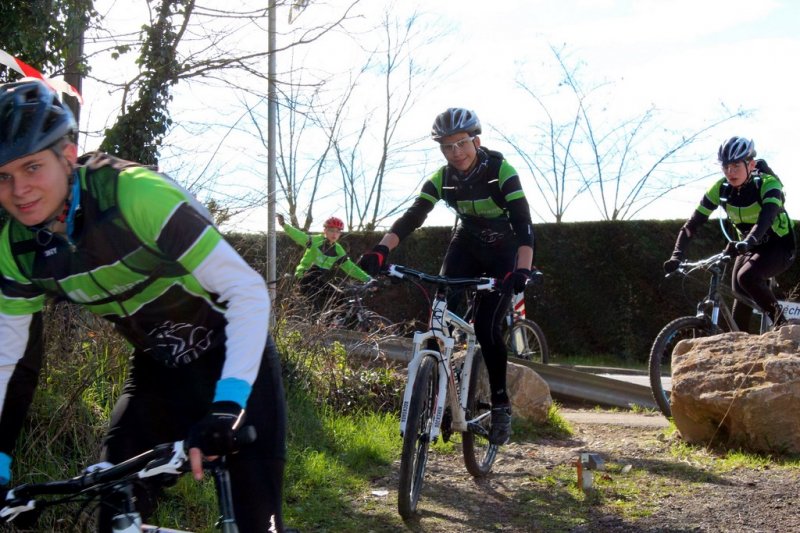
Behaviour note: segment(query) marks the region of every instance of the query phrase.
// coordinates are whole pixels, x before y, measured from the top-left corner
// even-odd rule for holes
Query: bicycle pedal
[[[468,422],[468,428],[469,432],[483,437],[488,438],[489,432],[486,428],[479,423],[475,422]]]

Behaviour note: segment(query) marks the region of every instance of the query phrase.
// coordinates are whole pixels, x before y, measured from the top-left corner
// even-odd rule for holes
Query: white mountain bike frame
[[[401,434],[405,433],[409,406],[416,376],[421,363],[427,355],[437,358],[439,369],[439,375],[446,377],[438,381],[438,391],[434,414],[433,426],[430,433],[430,439],[434,440],[439,435],[442,421],[446,407],[450,404],[452,417],[452,430],[459,432],[467,432],[466,405],[473,359],[476,347],[476,339],[473,326],[447,309],[446,297],[438,292],[433,301],[430,321],[428,330],[423,332],[415,332],[413,339],[413,352],[408,367],[408,378],[404,393],[400,421]],[[457,383],[451,359],[455,342],[449,331],[452,326],[466,333],[467,347],[463,364],[458,374]],[[437,339],[440,351],[424,348],[430,339]],[[492,290],[494,286],[494,279],[484,284],[475,286],[479,290]],[[391,272],[391,266],[389,274],[401,278],[403,273]]]

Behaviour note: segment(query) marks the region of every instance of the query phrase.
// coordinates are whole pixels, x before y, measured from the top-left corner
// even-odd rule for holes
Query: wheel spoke
[[[676,319],[665,326],[654,340],[649,359],[649,375],[652,394],[655,402],[666,417],[671,417],[671,411],[669,395],[669,387],[665,386],[666,379],[671,379],[671,371],[672,353],[675,347],[681,340],[708,336],[714,333],[704,318],[691,316]]]
[[[543,332],[539,326],[531,320],[527,319],[517,319],[511,328],[504,333],[504,337],[507,349],[510,356],[542,363],[546,364],[549,360],[549,349]]]
[[[472,366],[467,402],[467,410],[468,430],[462,434],[462,442],[465,465],[472,475],[478,477],[484,476],[490,471],[496,457],[498,447],[488,441],[490,426],[491,414],[490,392],[488,380],[488,374],[479,349],[475,354]]]
[[[398,493],[398,511],[403,518],[408,518],[414,514],[424,481],[424,475],[428,457],[430,438],[433,426],[433,417],[438,389],[438,360],[434,357],[426,356],[419,368],[415,379],[413,392],[411,397],[403,442]]]

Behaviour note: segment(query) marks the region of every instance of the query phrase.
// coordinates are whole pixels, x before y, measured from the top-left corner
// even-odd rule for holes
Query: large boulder
[[[546,381],[533,370],[525,366],[512,363],[508,363],[507,374],[507,385],[512,404],[513,415],[537,423],[543,423],[547,421],[548,414],[552,401],[550,390]]]
[[[775,332],[769,332],[759,336],[736,332],[679,342],[673,353],[671,406],[675,424],[686,442],[770,453],[800,453],[800,326],[786,326]]]

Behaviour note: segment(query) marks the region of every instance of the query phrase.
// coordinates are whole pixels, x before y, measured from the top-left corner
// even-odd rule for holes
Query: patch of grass
[[[548,411],[548,417],[544,424],[532,422],[528,420],[513,417],[512,422],[514,440],[518,440],[532,441],[543,438],[563,438],[572,435],[573,429],[569,422],[558,413],[559,405],[553,401]]]
[[[401,440],[399,436],[397,419],[394,415],[366,412],[351,414],[343,414],[334,410],[318,407],[301,392],[293,391],[289,399],[289,453],[287,463],[285,501],[285,522],[301,530],[332,530],[341,531],[369,529],[371,522],[380,521],[373,527],[384,527],[382,519],[353,512],[353,498],[370,490],[371,481],[385,476],[391,463],[400,455]]]
[[[739,469],[748,470],[787,469],[787,475],[796,475],[795,471],[800,468],[800,457],[781,458],[738,451],[716,452],[700,446],[689,445],[673,437],[663,458],[634,458],[629,462],[625,460],[607,462],[603,471],[594,472],[593,489],[585,493],[578,488],[576,467],[573,463],[557,465],[543,473],[534,471],[526,481],[527,488],[516,495],[521,513],[513,518],[518,525],[535,531],[566,532],[582,524],[588,523],[598,516],[618,516],[621,520],[632,521],[649,516],[660,510],[662,500],[679,495],[694,495],[701,497],[705,486],[725,483],[723,475]],[[674,424],[663,432],[667,438],[675,432]]]
[[[637,404],[633,404],[629,407],[631,412],[637,414],[660,414],[660,410],[656,408],[645,407]]]
[[[519,526],[528,528],[533,531],[562,532],[569,531],[585,522],[590,506],[581,492],[577,489],[575,479],[575,469],[567,465],[560,465],[550,470],[544,475],[532,475],[527,481],[530,488],[517,494],[521,515],[515,519]]]
[[[530,441],[536,440],[542,438],[563,438],[572,435],[574,431],[568,420],[562,417],[559,412],[560,405],[554,401],[549,408],[546,422],[543,424],[531,422],[532,421],[516,418],[512,419],[513,428],[515,437],[523,440]]]
[[[215,489],[213,480],[208,474],[202,482],[198,483],[189,474],[178,479],[176,485],[166,490],[163,496],[159,501],[156,513],[149,522],[155,523],[164,528],[189,529],[198,533],[211,533],[219,531],[214,525],[219,515]]]
[[[545,475],[533,474],[528,481],[529,488],[519,493],[517,497],[523,514],[516,519],[537,531],[567,532],[580,525],[590,522],[595,515],[618,516],[626,521],[649,516],[659,510],[663,499],[679,492],[700,492],[703,483],[714,482],[716,477],[703,471],[698,475],[697,468],[687,465],[674,465],[666,461],[639,461],[636,465],[612,462],[606,463],[604,470],[593,472],[593,488],[586,493],[578,487],[576,466],[572,464],[562,464],[548,470]]]
[[[698,445],[689,444],[677,439],[670,447],[671,455],[678,460],[703,466],[716,473],[726,473],[741,469],[759,470],[777,468],[795,469],[800,468],[800,456],[776,456],[739,450],[714,449]]]

